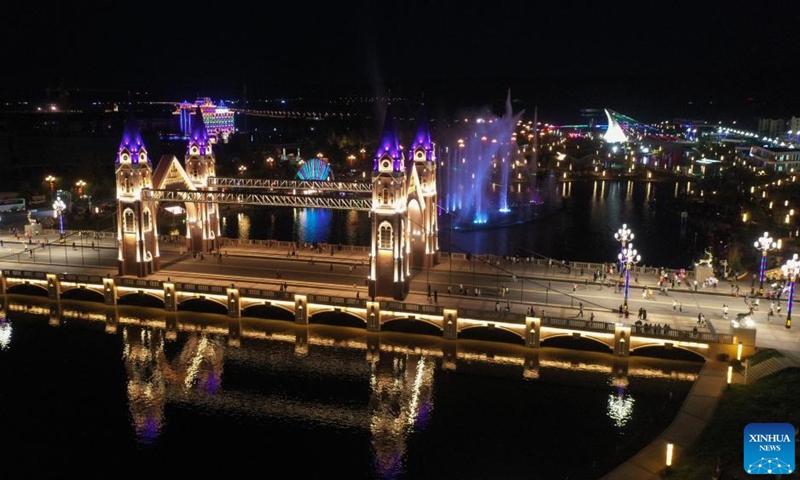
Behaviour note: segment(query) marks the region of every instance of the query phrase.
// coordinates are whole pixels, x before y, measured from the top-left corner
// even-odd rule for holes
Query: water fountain
[[[526,222],[542,216],[558,205],[560,198],[556,193],[556,178],[537,174],[535,143],[524,153],[517,142],[516,132],[522,113],[513,114],[509,91],[504,114],[500,117],[489,114],[466,120],[453,132],[455,137],[445,149],[445,164],[441,174],[444,208],[452,214],[453,228],[464,230],[505,226]]]

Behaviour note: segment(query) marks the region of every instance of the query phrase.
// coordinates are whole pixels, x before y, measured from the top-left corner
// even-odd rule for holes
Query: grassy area
[[[772,478],[800,478],[799,472],[781,476],[747,475],[743,468],[743,451],[744,429],[748,423],[790,423],[796,427],[800,425],[800,368],[788,368],[748,385],[736,384],[724,392],[713,418],[696,442],[692,445],[687,453],[679,459],[672,469],[663,473],[661,478],[673,480],[708,480],[713,478],[718,464],[722,474],[719,479]]]

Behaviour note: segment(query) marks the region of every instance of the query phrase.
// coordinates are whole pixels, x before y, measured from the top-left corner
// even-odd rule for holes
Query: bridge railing
[[[316,294],[311,294],[306,296],[309,303],[314,303],[338,306],[355,307],[366,308],[366,300],[362,299]]]
[[[289,292],[272,290],[249,288],[241,288],[240,291],[241,296],[266,299],[281,300],[293,300],[294,294]]]
[[[438,315],[443,315],[444,307],[437,305],[414,304],[410,303],[391,301],[381,301],[380,306],[381,310],[387,310],[400,311],[410,313]]]
[[[75,274],[60,274],[59,277],[61,281],[65,281],[79,283],[83,283],[102,284],[102,276],[95,275]]]
[[[44,272],[23,270],[9,269],[4,269],[3,274],[5,277],[31,279],[43,280],[46,279],[46,273]]]
[[[467,318],[492,322],[492,321],[509,323],[524,324],[526,315],[518,313],[505,311],[506,310],[497,311],[493,311],[482,309],[468,309],[458,308],[458,314],[459,318]]]
[[[150,280],[138,278],[131,278],[119,277],[115,279],[117,286],[129,287],[134,288],[148,288],[163,289],[163,282],[156,280]],[[99,282],[103,282],[100,279]]]
[[[615,328],[615,323],[587,320],[581,318],[567,317],[554,317],[546,316],[542,318],[542,325],[563,328],[570,328],[601,332],[614,332]]]

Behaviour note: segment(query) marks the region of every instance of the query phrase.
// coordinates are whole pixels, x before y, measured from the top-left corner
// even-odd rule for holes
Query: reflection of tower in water
[[[376,361],[372,363],[371,381],[372,391],[370,402],[370,426],[376,469],[383,479],[395,478],[401,475],[403,468],[402,461],[405,454],[407,436],[415,430],[424,428],[431,415],[433,404],[434,361],[425,356],[400,355],[392,357],[392,363]]]
[[[205,334],[191,334],[174,360],[169,362],[165,353],[164,330],[126,325],[122,330],[123,342],[123,357],[128,378],[127,391],[133,427],[139,440],[148,443],[155,441],[160,433],[164,423],[164,410],[168,392],[186,394],[197,391],[205,395],[213,395],[220,389],[223,363],[224,343],[220,340],[209,337]]]

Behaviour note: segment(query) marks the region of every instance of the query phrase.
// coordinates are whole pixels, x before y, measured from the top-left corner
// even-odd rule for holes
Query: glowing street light
[[[623,226],[614,234],[614,239],[620,242],[623,249],[626,247],[627,243],[634,239],[634,235],[630,229],[628,228],[626,224],[621,225]],[[622,272],[624,265],[620,264],[620,269]]]
[[[54,213],[59,219],[59,231],[62,237],[64,233],[63,218],[63,211],[66,207],[66,204],[58,196],[56,200],[53,204]]]
[[[789,292],[786,323],[784,328],[791,329],[791,317],[795,284],[797,277],[800,272],[800,260],[798,260],[798,254],[794,254],[792,258],[787,261],[781,268],[783,275],[787,277],[789,281]]]
[[[777,245],[768,234],[768,232],[764,232],[764,235],[757,240],[754,244],[754,247],[760,250],[762,254],[760,265],[760,276],[759,274],[760,284],[758,294],[763,296],[763,287],[765,279],[765,273],[768,251],[776,249]]]
[[[641,259],[641,257],[633,246],[632,241],[626,245],[628,246],[623,247],[622,251],[618,256],[620,263],[624,265],[624,311],[628,312],[628,302],[629,288],[630,272],[631,266],[637,264]]]
[[[49,184],[51,192],[54,192],[54,182],[56,181],[56,177],[55,177],[52,175],[48,175],[44,180]]]
[[[83,195],[83,189],[87,184],[86,182],[82,180],[78,180],[76,183],[78,197],[82,197]]]

